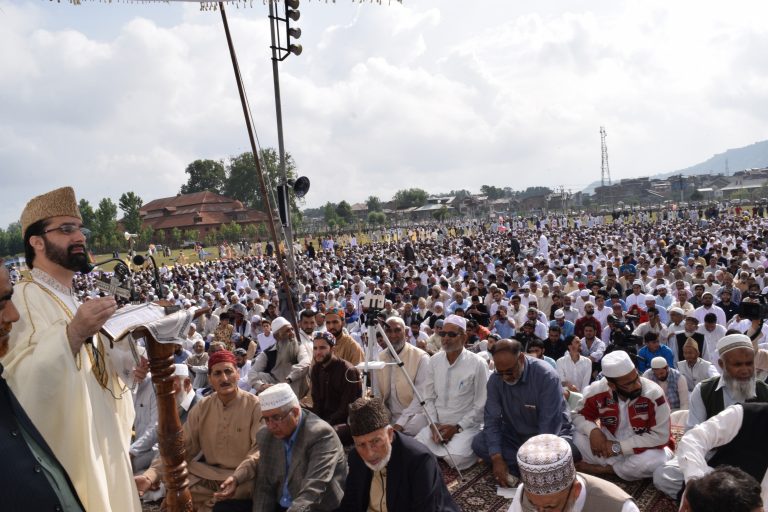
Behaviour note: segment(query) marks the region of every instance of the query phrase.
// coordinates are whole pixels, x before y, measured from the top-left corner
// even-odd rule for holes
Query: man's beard
[[[182,388],[174,395],[177,407],[181,407],[182,403],[185,399],[187,397],[187,393],[185,389],[183,388]]]
[[[387,443],[388,447],[387,448],[387,452],[384,458],[380,462],[375,465],[369,464],[367,461],[363,460],[366,466],[370,469],[375,472],[380,471],[386,467],[391,458],[392,448],[391,443]]]
[[[279,341],[276,345],[277,355],[275,366],[292,365],[298,361],[299,346],[298,341],[294,336],[288,339]]]
[[[45,252],[45,256],[52,262],[63,267],[68,270],[75,272],[86,273],[90,271],[90,267],[85,250],[85,246],[77,244],[64,249],[44,239]],[[82,248],[84,253],[72,253],[73,248]]]
[[[734,378],[725,372],[722,377],[726,386],[731,394],[734,401],[741,403],[756,397],[756,378],[754,374],[748,379],[744,380]]]

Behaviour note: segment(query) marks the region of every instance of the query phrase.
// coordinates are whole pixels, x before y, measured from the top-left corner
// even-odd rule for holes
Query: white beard
[[[387,453],[383,459],[378,463],[374,465],[370,464],[364,460],[365,465],[370,469],[375,472],[380,471],[386,467],[391,457],[392,448],[389,442]]]
[[[735,401],[739,403],[742,403],[749,399],[756,397],[756,378],[754,374],[747,380],[739,380],[732,377],[725,372],[722,377],[724,382]]]

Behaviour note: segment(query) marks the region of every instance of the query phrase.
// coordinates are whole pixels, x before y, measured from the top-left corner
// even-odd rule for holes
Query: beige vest
[[[378,385],[382,400],[386,403],[389,398],[391,386],[390,380],[393,372],[395,372],[395,385],[396,399],[399,401],[403,408],[407,408],[413,400],[413,391],[407,379],[403,376],[401,371],[393,366],[389,366],[385,369],[377,374]],[[404,368],[412,380],[415,380],[421,358],[425,352],[407,342],[406,342],[402,351],[398,354],[404,364]],[[388,350],[379,354],[379,360],[388,362],[395,362]]]
[[[585,481],[587,494],[582,511],[587,512],[597,511],[602,512],[621,512],[624,503],[632,497],[615,484],[591,475],[581,473],[577,473]],[[533,512],[537,510],[530,502],[524,492],[521,505],[521,509],[526,512]]]

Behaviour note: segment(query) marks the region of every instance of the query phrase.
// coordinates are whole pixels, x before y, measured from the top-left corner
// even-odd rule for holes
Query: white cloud
[[[398,188],[418,186],[435,192],[490,184],[522,188],[534,185],[581,187],[600,177],[599,126],[607,126],[613,179],[686,167],[725,149],[764,139],[768,104],[768,65],[762,55],[768,38],[768,5],[755,1],[739,2],[726,9],[714,2],[632,0],[604,2],[528,2],[444,0],[407,1],[389,6],[312,2],[302,7],[303,54],[280,63],[286,146],[313,184],[306,202],[312,206],[343,199],[355,203],[374,193],[387,200]],[[132,189],[147,200],[176,193],[185,180],[184,167],[195,158],[223,158],[249,149],[219,12],[200,12],[196,6],[27,4],[8,2],[0,12],[0,162],[5,196],[0,205],[0,226],[15,220],[29,197],[67,183],[93,203]],[[267,8],[256,1],[253,8],[227,10],[259,137],[266,147],[276,144]]]

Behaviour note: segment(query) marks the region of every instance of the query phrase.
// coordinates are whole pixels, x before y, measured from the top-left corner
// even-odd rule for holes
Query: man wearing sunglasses
[[[435,456],[445,458],[446,462],[453,464],[460,470],[468,469],[475,463],[476,457],[472,450],[472,440],[481,428],[486,397],[487,363],[479,356],[463,348],[467,338],[465,319],[456,315],[450,315],[444,322],[441,334],[443,350],[430,359],[424,395],[427,411],[434,424],[426,427],[419,432],[416,438],[431,450]]]
[[[116,343],[113,348],[98,336],[99,330],[118,308],[112,296],[91,299],[81,304],[73,288],[75,272],[88,272],[90,268],[86,252],[86,234],[73,189],[64,187],[31,199],[22,211],[21,220],[27,266],[31,268],[31,278],[17,285],[12,301],[22,315],[9,340],[9,352],[3,359],[9,386],[71,478],[80,500],[86,510],[141,511],[133,479],[128,451],[134,412],[130,389],[120,376],[131,374],[133,361],[125,344]],[[145,366],[133,372],[136,380],[142,381],[147,371]]]

